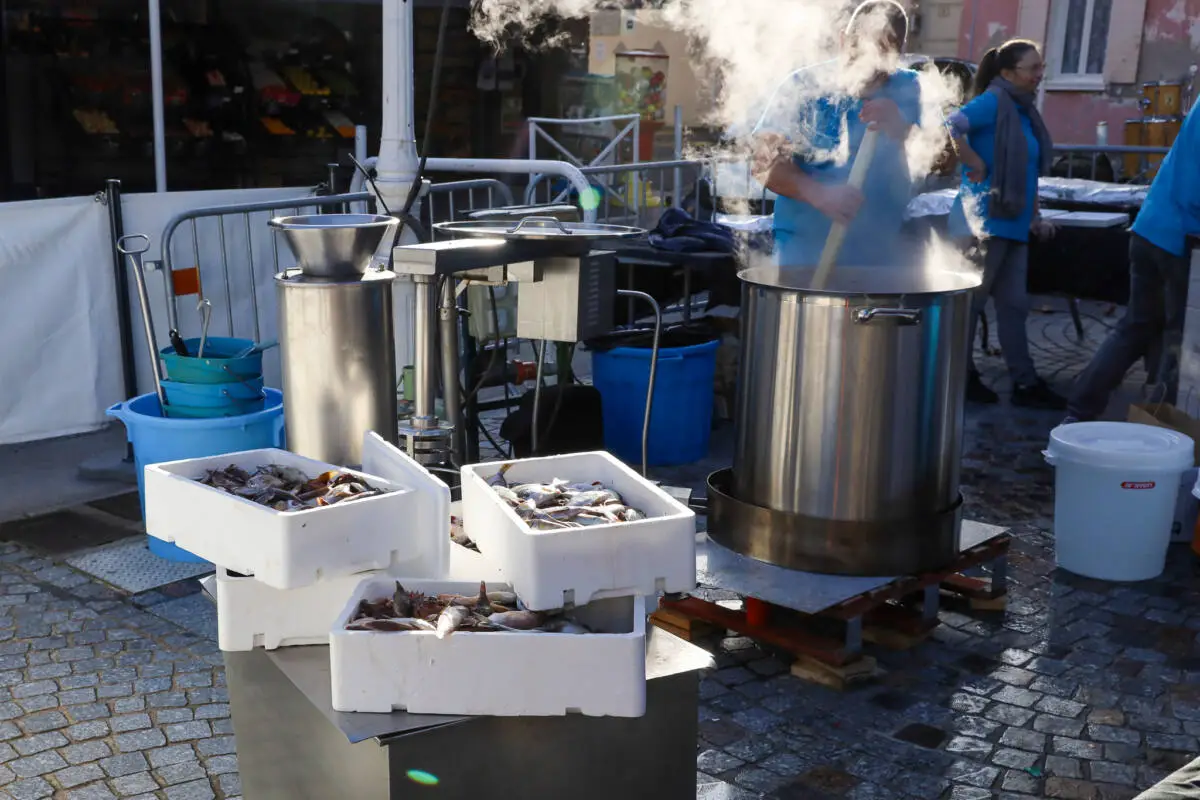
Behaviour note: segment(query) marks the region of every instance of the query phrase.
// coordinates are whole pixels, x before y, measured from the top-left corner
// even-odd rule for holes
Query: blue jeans
[[[1112,394],[1122,383],[1128,370],[1142,357],[1161,348],[1161,362],[1157,377],[1166,387],[1164,402],[1175,404],[1177,398],[1179,362],[1188,288],[1189,265],[1186,258],[1173,255],[1135,234],[1131,234],[1129,254],[1130,268],[1130,295],[1125,314],[1078,379],[1070,396],[1068,410],[1070,415],[1081,420],[1092,420],[1102,415]]]
[[[974,292],[970,332],[971,352],[969,368],[972,373],[977,372],[974,359],[976,336],[979,317],[984,311],[989,297],[993,300],[1001,350],[1014,385],[1029,386],[1037,382],[1038,378],[1029,349],[1027,327],[1030,303],[1027,287],[1028,243],[991,236],[978,244],[976,259],[983,271],[983,282]]]

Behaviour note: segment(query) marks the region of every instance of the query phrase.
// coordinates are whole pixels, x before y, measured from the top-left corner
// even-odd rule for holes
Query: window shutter
[[[1021,38],[1027,38],[1042,44],[1044,49],[1048,47],[1047,36],[1050,0],[1021,0],[1019,4],[1017,26],[1015,36]]]
[[[1131,84],[1136,82],[1146,9],[1147,0],[1115,0],[1112,4],[1104,72],[1107,83]]]

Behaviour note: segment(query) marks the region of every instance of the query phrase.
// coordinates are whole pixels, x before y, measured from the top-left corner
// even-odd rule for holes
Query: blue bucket
[[[648,441],[648,465],[671,465],[695,462],[707,456],[710,438],[718,341],[683,347],[660,349]],[[593,385],[601,394],[605,447],[626,462],[641,463],[641,441],[652,351],[647,348],[620,347],[592,354]]]
[[[267,388],[264,410],[240,416],[205,419],[183,419],[163,417],[157,395],[151,392],[107,408],[107,415],[120,420],[126,427],[128,440],[133,447],[143,518],[145,517],[144,468],[147,464],[217,455],[248,450],[283,446],[284,424],[282,392]],[[150,552],[170,561],[203,562],[202,558],[163,540],[149,535],[148,543]]]
[[[262,376],[262,352],[236,359],[229,357],[256,344],[254,340],[241,338],[209,337],[205,343],[205,357],[179,356],[171,346],[160,350],[160,355],[166,368],[167,378],[173,381],[192,384],[216,384],[256,379]],[[196,354],[199,350],[200,338],[184,340],[189,353]]]
[[[161,381],[169,404],[166,409],[167,417],[206,418],[247,414],[262,410],[265,404],[263,386],[263,378],[233,383],[213,384],[191,384],[170,380]]]

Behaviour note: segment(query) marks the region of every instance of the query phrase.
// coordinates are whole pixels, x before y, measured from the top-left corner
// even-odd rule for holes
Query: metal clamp
[[[532,216],[523,218],[514,226],[506,232],[510,234],[516,233],[528,223],[536,222],[541,224],[537,227],[547,227],[544,223],[550,223],[553,227],[557,227],[559,231],[564,234],[571,235],[572,231],[566,228],[562,221],[554,217],[544,216]]]
[[[854,322],[860,324],[868,324],[878,319],[882,321],[890,321],[895,324],[908,326],[920,324],[922,316],[922,311],[918,309],[886,308],[871,307],[857,309],[853,315]]]

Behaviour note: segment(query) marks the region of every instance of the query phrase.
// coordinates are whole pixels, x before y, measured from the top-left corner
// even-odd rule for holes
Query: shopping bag
[[[1200,422],[1171,403],[1160,402],[1152,403],[1148,402],[1131,404],[1127,417],[1128,422],[1144,424],[1173,430],[1191,437],[1195,444],[1194,460],[1193,465],[1200,463]]]

